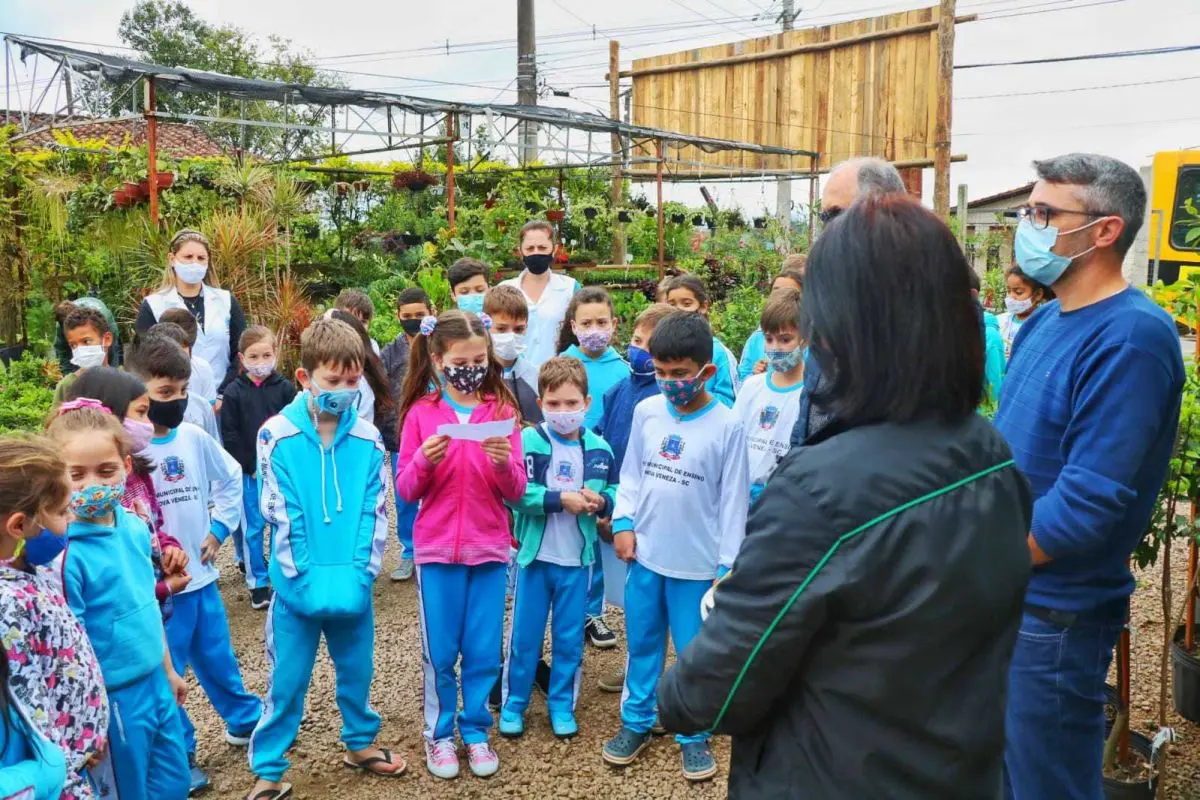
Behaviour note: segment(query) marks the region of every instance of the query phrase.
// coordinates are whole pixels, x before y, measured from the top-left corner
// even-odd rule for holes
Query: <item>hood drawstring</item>
[[[331,519],[328,513],[326,497],[326,479],[324,452],[325,453],[323,445],[319,445],[321,468],[321,497],[322,509],[325,523],[329,524]]]
[[[321,457],[321,499],[324,523],[328,524],[332,521],[329,515],[327,504],[325,455],[327,451],[318,438],[318,445]],[[331,446],[328,451],[332,465],[333,478],[336,500],[336,511],[340,514],[343,510],[343,502],[341,493],[336,460],[336,450]],[[315,411],[312,415],[315,430],[317,421]]]
[[[336,452],[331,447],[330,453],[333,469],[333,480],[335,488],[336,500],[336,512],[341,513],[343,509],[342,498],[338,476],[336,457]]]

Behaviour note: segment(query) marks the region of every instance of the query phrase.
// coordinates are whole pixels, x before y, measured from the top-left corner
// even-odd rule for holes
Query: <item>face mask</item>
[[[654,373],[654,368],[652,356],[648,351],[642,348],[630,345],[627,351],[627,359],[633,373],[641,375],[648,375]]]
[[[123,427],[130,437],[134,452],[144,450],[149,444],[154,432],[153,424],[127,418],[122,422]]]
[[[586,415],[586,409],[571,411],[544,411],[543,415],[549,427],[555,432],[564,436],[569,436],[581,428]]]
[[[83,345],[72,350],[71,364],[81,369],[85,369],[102,365],[105,359],[106,349],[100,345]]]
[[[420,331],[421,319],[407,319],[399,321],[404,333],[411,337],[418,335]]]
[[[456,299],[457,306],[460,310],[476,314],[481,314],[483,310],[485,294],[480,293],[475,294],[459,295]]]
[[[494,351],[497,357],[506,361],[512,361],[518,358],[525,349],[526,334],[508,333],[495,333],[491,334]]]
[[[1102,221],[1098,219],[1077,228],[1061,232],[1052,226],[1039,230],[1026,218],[1019,222],[1015,235],[1014,250],[1016,259],[1023,272],[1031,279],[1048,287],[1058,280],[1074,260],[1086,255],[1096,248],[1094,246],[1073,256],[1067,257],[1053,253],[1052,249],[1060,235],[1068,234],[1083,230]]]
[[[765,355],[771,368],[777,372],[785,373],[790,371],[800,364],[803,356],[803,348],[797,347],[791,351],[775,350],[770,350],[766,351]]]
[[[1007,311],[1018,316],[1031,310],[1033,306],[1033,300],[1030,298],[1020,300],[1005,296],[1005,303]]]
[[[208,268],[206,264],[190,263],[192,264],[178,263],[174,267],[177,276],[184,284],[193,285],[201,284],[206,276]]]
[[[120,504],[124,494],[124,481],[114,484],[95,484],[73,492],[70,501],[71,510],[78,518],[86,520],[94,519],[112,512]]]
[[[39,533],[23,541],[24,546],[23,550],[26,562],[32,566],[43,566],[51,563],[66,547],[66,537],[57,535],[48,530],[43,528]]]
[[[147,415],[150,421],[155,425],[171,429],[175,429],[182,423],[189,400],[185,397],[169,401],[162,401],[151,399]]]
[[[470,395],[478,391],[482,385],[489,369],[487,364],[479,365],[449,366],[444,367],[442,371],[448,383],[461,393]]]
[[[591,330],[593,331],[582,332],[576,331],[576,336],[579,341],[581,349],[590,352],[600,352],[606,350],[612,338],[612,330]]]
[[[309,390],[319,411],[325,414],[339,418],[348,413],[352,412],[356,409],[360,393],[358,389],[348,389],[326,390],[320,388],[315,381],[310,378]]]
[[[251,377],[259,380],[263,380],[271,375],[275,369],[276,361],[273,359],[267,362],[254,365],[248,365],[245,367],[247,372]]]
[[[671,404],[677,406],[686,406],[697,396],[704,386],[704,382],[697,373],[697,376],[691,378],[675,380],[669,379],[657,379],[658,388]]]
[[[549,254],[535,254],[523,256],[523,263],[526,269],[531,273],[537,275],[545,273],[550,267],[553,260],[553,256]]]

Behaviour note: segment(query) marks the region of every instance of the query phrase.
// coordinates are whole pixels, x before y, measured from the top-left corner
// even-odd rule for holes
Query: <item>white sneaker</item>
[[[452,738],[425,742],[427,768],[431,774],[441,779],[448,780],[458,777],[460,766],[455,744]]]
[[[492,776],[498,771],[500,764],[498,756],[487,741],[479,743],[467,745],[469,766],[473,774],[478,777],[484,778]]]

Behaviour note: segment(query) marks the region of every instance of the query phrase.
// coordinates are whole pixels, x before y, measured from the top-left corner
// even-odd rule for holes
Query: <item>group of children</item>
[[[606,595],[626,607],[627,663],[622,679],[621,730],[603,746],[604,761],[627,766],[647,747],[656,724],[655,693],[669,641],[682,650],[701,626],[701,598],[734,564],[750,505],[787,449],[802,390],[805,348],[797,332],[802,274],[788,268],[775,280],[757,333],[763,347],[743,385],[734,358],[707,324],[709,303],[703,282],[685,274],[665,281],[658,302],[639,314],[624,352],[613,346],[618,324],[609,294],[548,272],[554,229],[536,221],[520,233],[526,270],[515,281],[489,287],[485,265],[464,259],[449,270],[454,308],[436,312],[422,289],[404,289],[395,308],[404,333],[379,350],[364,332],[374,309],[350,292],[303,333],[295,383],[277,372],[275,337],[266,328],[248,327],[239,339],[239,375],[222,386],[215,434],[187,421],[197,377],[186,320],[161,320],[127,347],[123,372],[104,365],[114,332],[83,305],[63,321],[67,342],[84,349],[43,438],[0,439],[0,599],[8,675],[6,766],[39,762],[29,785],[34,797],[181,798],[204,785],[181,677],[190,668],[225,724],[227,743],[249,747],[253,800],[280,800],[293,791],[284,780],[321,637],[334,663],[346,766],[390,778],[407,770],[402,757],[375,744],[381,720],[369,705],[374,645],[373,590],[387,540],[386,485],[394,481],[401,560],[393,579],[416,578],[423,657],[425,760],[431,774],[449,780],[461,770],[456,732],[473,773],[486,778],[500,767],[488,738],[494,723],[506,738],[524,735],[533,686],[542,688],[553,735],[574,737],[584,645],[615,646],[602,614]],[[262,701],[244,689],[212,562],[225,540],[237,531],[253,604],[265,606],[270,682]],[[717,771],[704,731],[679,734],[685,777],[706,780]],[[492,423],[482,442],[444,427]],[[540,661],[549,617],[551,664]],[[505,594],[511,590],[514,607],[505,638]],[[36,756],[58,750],[62,765]]]

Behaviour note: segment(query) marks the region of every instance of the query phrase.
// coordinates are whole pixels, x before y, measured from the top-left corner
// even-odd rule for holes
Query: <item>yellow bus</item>
[[[1146,224],[1148,237],[1149,275],[1152,283],[1160,281],[1169,286],[1194,275],[1200,275],[1200,150],[1161,151],[1155,154],[1149,184],[1150,200]]]

